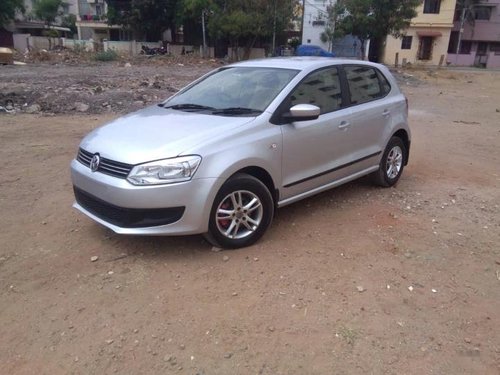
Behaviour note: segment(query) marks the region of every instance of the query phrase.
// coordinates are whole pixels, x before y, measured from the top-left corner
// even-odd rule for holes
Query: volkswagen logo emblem
[[[90,168],[92,172],[96,172],[98,170],[100,162],[100,158],[99,154],[94,154],[94,155],[91,160],[90,164]]]

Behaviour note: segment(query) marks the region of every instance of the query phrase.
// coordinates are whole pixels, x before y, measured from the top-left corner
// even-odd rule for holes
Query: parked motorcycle
[[[151,48],[145,45],[142,45],[141,48],[141,54],[148,55],[148,56],[159,55],[164,55],[168,53],[166,48],[163,46],[155,48]]]

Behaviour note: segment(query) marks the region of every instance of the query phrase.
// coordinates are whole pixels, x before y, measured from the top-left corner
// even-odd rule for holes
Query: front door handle
[[[388,117],[390,115],[390,111],[386,109],[382,114],[384,117]]]
[[[338,127],[340,129],[347,129],[350,125],[350,123],[346,121],[342,121]]]

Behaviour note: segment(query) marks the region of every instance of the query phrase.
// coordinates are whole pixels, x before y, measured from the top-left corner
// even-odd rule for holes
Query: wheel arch
[[[399,129],[399,130],[395,132],[392,136],[392,137],[396,137],[400,138],[403,142],[405,146],[405,166],[408,164],[411,142],[408,135],[407,131],[403,129]]]
[[[269,172],[264,169],[264,168],[256,166],[249,166],[240,169],[233,173],[231,177],[237,174],[244,173],[256,178],[262,182],[268,189],[271,194],[275,207],[279,199],[279,191],[276,187],[274,182]]]

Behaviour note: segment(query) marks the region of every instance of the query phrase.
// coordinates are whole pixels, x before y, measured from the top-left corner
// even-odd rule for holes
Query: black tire
[[[378,185],[385,187],[390,187],[395,185],[402,175],[406,160],[407,151],[404,142],[398,137],[392,137],[389,141],[383,154],[380,164],[379,170],[373,174],[374,182]]]
[[[216,196],[211,210],[209,222],[209,232],[204,235],[206,240],[215,246],[223,248],[234,249],[250,246],[261,238],[271,223],[274,213],[274,206],[273,199],[269,190],[261,181],[254,177],[246,174],[236,174],[225,182]]]

